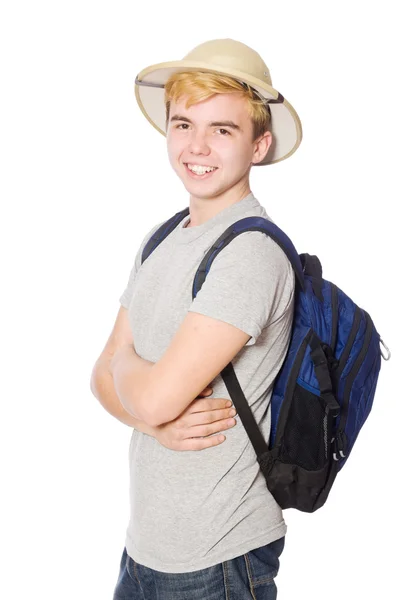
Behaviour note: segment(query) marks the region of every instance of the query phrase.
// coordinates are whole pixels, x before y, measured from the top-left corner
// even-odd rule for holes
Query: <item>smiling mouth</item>
[[[194,164],[192,163],[185,163],[186,162],[183,163],[186,169],[190,176],[191,175],[199,178],[203,178],[210,175],[215,172],[218,168],[219,167],[211,167],[211,171],[207,171],[197,172],[189,168],[188,164]]]

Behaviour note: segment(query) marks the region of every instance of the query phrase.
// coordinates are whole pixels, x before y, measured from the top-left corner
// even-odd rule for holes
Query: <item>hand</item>
[[[230,400],[221,398],[201,398],[212,393],[212,388],[207,386],[177,419],[160,425],[154,428],[156,439],[166,448],[179,451],[196,450],[200,450],[221,444],[226,438],[213,434],[233,427],[236,423],[235,419],[231,419],[229,412],[233,407],[226,407]]]

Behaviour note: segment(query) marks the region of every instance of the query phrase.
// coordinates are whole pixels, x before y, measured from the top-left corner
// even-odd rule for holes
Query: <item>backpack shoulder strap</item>
[[[155,249],[177,226],[189,213],[189,206],[181,211],[178,212],[159,227],[159,228],[151,237],[146,244],[142,252],[141,265]]]
[[[305,287],[304,278],[304,272],[302,266],[301,259],[289,237],[276,225],[267,219],[253,216],[241,219],[230,226],[224,232],[215,242],[205,255],[197,270],[193,283],[192,296],[195,297],[203,284],[213,261],[220,251],[230,243],[237,236],[247,231],[260,231],[266,234],[274,240],[284,252],[289,260],[294,270],[297,283],[304,292]]]
[[[247,231],[260,231],[266,234],[274,240],[284,252],[293,267],[298,285],[304,292],[305,286],[304,273],[302,268],[301,259],[289,237],[277,226],[269,220],[262,217],[256,217],[252,216],[241,219],[227,228],[206,253],[197,270],[193,281],[192,292],[193,300],[201,288],[209,271],[213,261],[220,251],[224,248],[237,236]],[[262,459],[269,451],[268,446],[248,404],[235,372],[231,361],[220,373],[231,398],[235,406],[256,453],[258,458]]]
[[[274,240],[284,252],[290,261],[295,273],[297,283],[304,292],[304,272],[309,262],[307,259],[310,255],[299,255],[289,237],[276,225],[267,219],[253,216],[244,218],[239,220],[227,228],[223,234],[217,239],[213,245],[207,252],[199,266],[193,284],[193,298],[196,296],[202,285],[216,255],[238,235],[247,231],[261,231],[266,234]],[[177,226],[189,213],[189,207],[178,212],[159,227],[159,228],[150,238],[143,249],[141,263],[141,265],[155,249]],[[321,274],[321,266],[318,261],[320,272]],[[309,257],[313,259],[317,257]]]

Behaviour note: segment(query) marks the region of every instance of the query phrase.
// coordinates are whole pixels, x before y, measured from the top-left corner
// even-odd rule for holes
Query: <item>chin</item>
[[[216,197],[222,194],[223,190],[222,188],[199,186],[191,186],[185,185],[186,191],[192,196],[196,198],[208,199]]]

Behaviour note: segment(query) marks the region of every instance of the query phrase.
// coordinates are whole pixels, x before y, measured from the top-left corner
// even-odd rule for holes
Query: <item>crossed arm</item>
[[[212,381],[246,344],[251,336],[231,324],[194,312],[188,312],[166,351],[156,364],[141,358],[136,352],[133,344],[124,345],[114,354],[110,365],[117,394],[125,409],[136,417],[153,426],[157,426],[177,418],[208,384]]]

